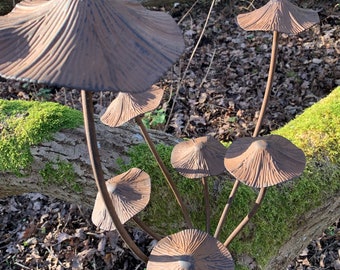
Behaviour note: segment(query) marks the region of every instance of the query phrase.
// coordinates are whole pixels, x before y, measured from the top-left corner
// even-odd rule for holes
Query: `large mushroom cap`
[[[102,115],[101,120],[103,123],[112,127],[117,127],[136,117],[137,116],[156,109],[161,101],[164,91],[163,89],[155,85],[153,85],[149,90],[143,93],[126,93],[120,92],[117,96],[111,103],[104,114]]]
[[[240,26],[245,30],[251,31],[255,30],[266,31],[276,31],[289,34],[296,34],[303,31],[316,24],[319,23],[319,17],[317,12],[309,9],[303,9],[291,3],[287,0],[270,0],[266,5],[249,13],[241,14],[237,16],[237,21]]]
[[[151,183],[149,175],[143,171],[137,168],[132,168],[132,169],[109,180],[106,183],[107,188],[112,200],[118,216],[120,220],[123,224],[135,215],[144,209],[149,202],[151,190]],[[92,222],[101,229],[108,230],[115,230],[114,224],[107,210],[101,194],[98,192],[92,214]]]
[[[160,12],[150,11],[134,1],[100,0],[25,0],[15,6],[12,12],[0,18],[0,75],[6,78],[31,81],[93,91],[110,90],[108,91],[143,92],[148,88],[170,67],[183,51],[184,43],[180,29],[170,15]]]
[[[300,175],[305,168],[306,160],[305,156],[302,150],[297,147],[284,137],[277,135],[270,135],[264,137],[248,138],[250,137],[241,138],[233,142],[226,152],[224,163],[227,170],[237,179],[250,186],[259,188],[271,186],[291,179]]]
[[[206,136],[198,138],[192,139],[177,144],[174,148],[171,155],[171,163],[174,168],[181,174],[189,178],[199,178],[207,176],[219,175],[225,171],[224,162],[223,162],[226,149],[218,140],[211,136]]]
[[[216,239],[204,232],[194,229],[188,229],[168,236],[160,240],[151,252],[147,267],[148,270],[234,270],[234,263],[230,253],[225,246]]]

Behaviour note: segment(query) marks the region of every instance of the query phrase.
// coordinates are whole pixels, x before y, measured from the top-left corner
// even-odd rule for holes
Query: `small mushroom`
[[[160,103],[163,96],[164,90],[156,85],[154,85],[145,92],[141,93],[130,93],[120,92],[117,96],[111,103],[105,112],[100,118],[103,123],[109,126],[113,127],[117,127],[122,125],[132,119],[147,112],[151,111],[157,108]]]
[[[178,172],[186,177],[191,178],[202,178],[202,177],[218,175],[225,171],[224,163],[223,162],[226,149],[218,140],[211,136],[206,136],[192,139],[177,144],[172,151],[171,158],[171,164]]]
[[[224,243],[227,248],[230,243],[256,213],[260,206],[265,195],[267,187],[278,184],[298,176],[303,172],[306,162],[305,156],[302,150],[297,147],[284,137],[277,135],[271,135],[263,137],[241,138],[235,141],[227,150],[225,158],[225,165],[228,171],[240,181],[252,187],[258,187],[260,190],[254,205],[252,209],[228,237]]]
[[[254,30],[265,31],[273,31],[273,35],[271,57],[266,87],[258,119],[254,130],[253,137],[258,137],[269,99],[273,82],[274,74],[276,66],[276,62],[278,49],[278,40],[279,32],[283,32],[289,34],[296,34],[307,29],[315,24],[319,22],[319,17],[317,12],[310,10],[300,8],[294,5],[287,0],[270,0],[266,5],[249,13],[241,14],[237,16],[237,21],[241,28],[248,31]],[[217,239],[218,237],[230,206],[234,198],[240,182],[236,179],[233,187],[220,219],[219,223],[214,235]],[[264,195],[264,190],[261,190],[260,194]]]
[[[237,179],[249,186],[259,188],[272,186],[291,179],[298,176],[303,172],[306,163],[306,159],[303,151],[290,142],[288,139],[278,135],[270,135],[268,136],[252,138],[246,137],[235,140],[227,150],[224,161],[226,169]]]
[[[117,210],[117,214],[122,224],[123,224],[135,215],[144,209],[149,202],[151,190],[151,183],[149,175],[145,172],[137,168],[133,168],[124,173],[112,178],[106,182],[107,189],[109,193],[114,206]],[[106,207],[101,194],[98,192],[92,214],[92,221],[95,225],[104,230],[115,230],[116,228],[110,216],[107,211]]]
[[[237,22],[244,30],[251,31],[257,30],[262,31],[276,31],[289,34],[297,34],[305,30],[318,23],[319,23],[319,17],[317,12],[313,10],[301,8],[293,4],[287,0],[270,0],[267,4],[260,8],[248,13],[237,15]]]
[[[151,252],[149,260],[147,264],[147,270],[225,270],[234,270],[234,263],[230,253],[220,242],[208,234],[204,232],[194,229],[188,229],[183,231],[170,235],[160,240]]]
[[[210,232],[210,209],[208,184],[207,181],[206,176],[212,176],[221,174],[225,171],[224,162],[223,162],[226,149],[218,140],[211,136],[205,136],[185,141],[177,144],[172,151],[171,158],[171,164],[178,172],[188,178],[201,178],[203,183],[205,205],[206,219],[206,231]]]
[[[287,0],[270,0],[266,5],[249,13],[241,14],[237,16],[237,21],[241,28],[248,31],[256,30],[263,31],[273,31],[273,36],[271,58],[266,88],[259,116],[254,133],[254,137],[258,136],[271,91],[276,63],[278,43],[278,33],[281,32],[289,34],[296,34],[307,29],[315,24],[319,23],[319,17],[317,12],[312,10],[299,8]]]
[[[174,195],[182,211],[185,220],[190,229],[193,227],[187,209],[173,180],[163,161],[159,155],[154,144],[151,139],[145,126],[140,116],[140,115],[155,109],[161,101],[164,91],[163,89],[155,85],[153,85],[149,90],[144,93],[126,93],[120,92],[117,96],[111,103],[101,118],[101,121],[105,124],[112,127],[117,127],[134,118],[142,133],[144,138],[157,162]]]

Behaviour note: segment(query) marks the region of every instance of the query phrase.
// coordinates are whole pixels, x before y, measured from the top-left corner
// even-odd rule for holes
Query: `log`
[[[22,176],[6,172],[0,172],[0,197],[32,192],[37,192],[72,203],[82,204],[92,209],[97,191],[88,156],[85,136],[83,127],[65,130],[55,133],[52,139],[31,148],[31,152],[33,156],[33,161],[30,168],[24,171]],[[104,125],[97,119],[96,122],[97,136],[104,174],[106,179],[109,179],[116,175],[118,167],[117,159],[120,158],[124,161],[128,161],[128,150],[130,146],[145,142],[139,130],[138,126],[130,123],[121,127],[115,128],[111,128]],[[41,171],[45,169],[47,164],[72,164],[75,174],[73,186],[77,186],[81,189],[81,193],[71,189],[70,186],[54,182],[52,178],[47,184],[45,179],[41,176]],[[179,139],[162,132],[154,130],[150,130],[150,135],[155,143],[161,143],[169,145],[174,145],[179,142]],[[150,159],[153,158],[150,154]]]

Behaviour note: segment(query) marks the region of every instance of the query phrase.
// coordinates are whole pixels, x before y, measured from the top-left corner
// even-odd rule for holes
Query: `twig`
[[[173,100],[173,103],[170,110],[169,114],[168,123],[170,119],[172,114],[173,114],[174,107],[176,103],[180,88],[180,86],[182,83],[191,64],[193,58],[202,39],[207,26],[209,20],[211,15],[212,10],[215,4],[216,0],[212,0],[212,1],[207,17],[198,40],[192,52],[187,65],[183,74],[182,78],[181,78],[176,91],[175,96]]]
[[[205,81],[206,83],[206,79],[209,73],[214,59],[216,52],[216,48],[215,48],[211,57],[211,59],[206,73],[199,86],[201,88],[203,85]]]
[[[190,8],[182,17],[178,22],[178,24],[181,24],[182,22],[186,17],[187,15],[188,17],[188,15],[192,10],[196,4],[197,4],[199,0],[196,0],[192,6]]]
[[[22,263],[15,262],[14,265],[16,265],[22,268],[30,270],[30,268],[25,266],[26,265],[20,264]]]

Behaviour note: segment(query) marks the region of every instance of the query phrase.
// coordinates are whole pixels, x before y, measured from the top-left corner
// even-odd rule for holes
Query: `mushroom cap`
[[[149,90],[143,93],[126,93],[120,92],[117,96],[111,103],[104,114],[100,118],[103,123],[109,126],[113,127],[117,127],[140,115],[153,110],[157,108],[161,101],[164,91],[163,89],[155,85],[153,85]]]
[[[276,31],[285,33],[290,34],[296,34],[303,31],[316,24],[319,23],[319,17],[317,12],[309,9],[303,9],[291,3],[287,0],[270,0],[267,4],[260,8],[248,13],[237,15],[237,21],[241,28],[248,31],[258,30],[263,31]]]
[[[194,229],[188,229],[168,236],[160,240],[153,249],[150,255],[147,265],[147,270],[217,270],[230,270],[234,269],[234,263],[230,253],[226,247],[216,239],[205,232]]]
[[[268,135],[270,136],[251,138],[247,137],[239,139],[233,142],[226,152],[224,163],[227,170],[237,179],[249,186],[259,188],[271,186],[291,179],[300,175],[305,168],[306,160],[305,156],[302,150],[297,147],[287,139],[278,135]]]
[[[29,81],[92,91],[103,91],[143,92],[159,79],[177,59],[184,49],[184,41],[178,26],[171,16],[163,12],[150,11],[134,1],[111,0],[25,0],[16,5],[12,12],[0,18],[0,75],[7,78]]]
[[[191,178],[202,178],[200,177],[219,175],[225,171],[224,162],[224,158],[226,151],[226,149],[218,140],[211,136],[205,136],[201,137],[192,139],[178,143],[173,149],[171,155],[171,164],[178,172],[186,177]]]
[[[112,178],[106,182],[106,185],[116,211],[119,218],[122,223],[123,224],[135,215],[144,209],[149,202],[151,190],[151,181],[149,175],[145,172],[137,168],[132,168],[126,172]],[[92,221],[95,225],[104,230],[116,230],[115,226],[107,210],[101,194],[98,192],[92,214]]]

